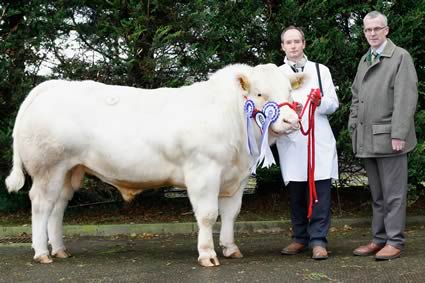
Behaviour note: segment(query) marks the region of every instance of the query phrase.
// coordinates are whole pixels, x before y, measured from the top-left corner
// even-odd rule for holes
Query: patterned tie
[[[292,65],[290,65],[291,69],[295,72],[294,73],[302,72],[302,68],[298,67],[298,65],[296,64]]]
[[[371,63],[373,64],[378,61],[379,55],[377,52],[373,51],[371,57]]]

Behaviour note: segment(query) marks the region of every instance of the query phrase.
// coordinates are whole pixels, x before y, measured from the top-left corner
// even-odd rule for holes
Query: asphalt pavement
[[[218,246],[218,234],[214,238],[221,266],[210,268],[201,267],[197,263],[196,234],[193,230],[193,224],[185,224],[178,230],[167,233],[167,226],[163,225],[155,230],[130,229],[132,225],[123,225],[112,228],[99,227],[95,230],[74,227],[66,232],[65,243],[74,257],[66,259],[57,259],[51,264],[46,265],[34,263],[32,259],[33,253],[29,243],[9,243],[5,240],[0,245],[0,282],[425,282],[425,217],[418,217],[409,221],[406,231],[407,243],[401,258],[390,261],[375,261],[373,257],[357,257],[352,255],[352,250],[361,244],[367,243],[371,238],[368,220],[334,220],[329,237],[330,259],[322,261],[312,260],[310,250],[296,256],[282,256],[279,251],[290,242],[289,223],[251,223],[238,225],[237,242],[244,256],[242,259],[227,259],[222,256]],[[0,233],[0,238],[10,233],[12,227],[3,227]]]

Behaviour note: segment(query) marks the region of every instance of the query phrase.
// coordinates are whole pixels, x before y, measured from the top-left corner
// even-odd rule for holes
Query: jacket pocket
[[[377,125],[372,125],[372,134],[373,134],[372,138],[373,146],[372,144],[373,149],[373,153],[378,154],[389,154],[393,153],[391,139],[391,124],[381,124]]]

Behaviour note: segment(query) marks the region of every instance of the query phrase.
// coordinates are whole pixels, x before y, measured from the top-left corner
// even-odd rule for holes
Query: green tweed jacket
[[[415,131],[414,118],[418,96],[417,86],[418,80],[412,57],[406,50],[395,45],[391,40],[387,38],[387,43],[378,60],[371,64],[370,59],[370,50],[361,58],[352,87],[352,101],[348,126],[352,139],[353,151],[357,157],[363,158],[392,156],[404,154],[414,149],[417,143]],[[405,148],[402,152],[393,152],[391,140],[395,138],[407,141]]]

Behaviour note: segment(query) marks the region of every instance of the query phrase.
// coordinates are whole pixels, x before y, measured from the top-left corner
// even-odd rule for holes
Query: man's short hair
[[[303,30],[299,27],[292,25],[291,25],[287,27],[282,31],[281,36],[281,41],[283,44],[284,40],[284,34],[289,30],[295,29],[296,30],[300,32],[302,39],[302,41],[305,41],[305,38]]]
[[[382,17],[384,25],[385,26],[389,25],[388,24],[388,21],[386,16],[380,12],[378,11],[373,11],[369,12],[363,19],[363,23],[366,18],[368,18],[373,19],[378,17]]]

